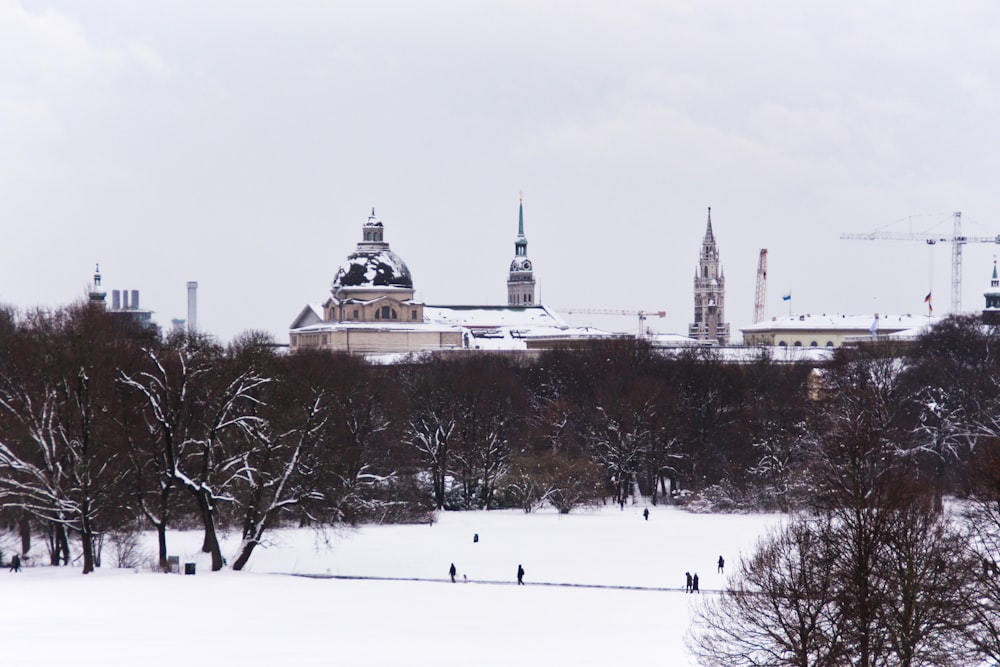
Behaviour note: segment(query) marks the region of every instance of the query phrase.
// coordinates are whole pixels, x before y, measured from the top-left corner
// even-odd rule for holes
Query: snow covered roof
[[[561,328],[567,328],[566,324],[556,313],[545,306],[458,306],[425,305],[424,310],[425,321],[462,326],[472,329],[506,327],[522,328],[543,326]]]
[[[346,287],[402,287],[412,289],[413,283],[409,269],[400,257],[386,247],[385,249],[359,249],[350,255],[340,267],[333,281],[334,290]]]
[[[346,330],[363,330],[401,332],[409,331],[432,332],[453,332],[462,331],[461,327],[439,323],[429,322],[412,322],[400,320],[400,321],[358,322],[353,321],[333,322],[320,322],[291,328],[295,333]]]
[[[322,305],[310,303],[303,308],[293,321],[289,328],[293,330],[323,322],[323,309]]]
[[[821,314],[823,315],[806,315],[775,317],[768,321],[751,325],[740,329],[744,333],[750,333],[779,330],[808,330],[869,331],[875,319],[874,315]],[[879,332],[900,331],[919,328],[937,323],[942,319],[936,316],[915,316],[908,314],[904,315],[877,315]]]

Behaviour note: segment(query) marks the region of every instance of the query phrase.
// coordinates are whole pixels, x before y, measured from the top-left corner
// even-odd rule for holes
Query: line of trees
[[[949,318],[904,353],[889,346],[872,346],[837,357],[825,372],[808,427],[807,463],[801,471],[811,490],[785,528],[763,539],[755,553],[742,559],[727,591],[700,608],[688,642],[703,665],[890,666],[997,664],[1000,660],[1000,520],[1000,371],[997,332],[970,318]],[[942,500],[945,494],[959,494],[950,507]]]
[[[0,519],[19,530],[25,552],[33,535],[45,538],[53,565],[81,559],[85,573],[98,566],[105,537],[145,527],[156,529],[159,561],[166,565],[169,528],[201,526],[213,569],[225,567],[218,532],[239,530],[242,540],[231,565],[240,570],[273,526],[426,520],[429,511],[514,507],[530,511],[548,503],[566,513],[578,506],[641,497],[706,509],[792,509],[815,506],[846,464],[832,457],[853,455],[844,443],[870,438],[882,446],[860,458],[874,476],[903,470],[937,512],[946,493],[970,494],[975,471],[987,465],[982,444],[1000,434],[993,353],[996,336],[970,320],[951,319],[907,352],[880,346],[860,352],[841,351],[828,367],[776,363],[763,352],[749,363],[726,363],[709,349],[666,355],[638,339],[614,339],[577,350],[555,350],[536,358],[488,354],[431,356],[393,365],[370,364],[358,357],[320,352],[283,353],[266,334],[247,333],[224,347],[208,336],[150,330],[89,304],[23,313],[0,309]]]

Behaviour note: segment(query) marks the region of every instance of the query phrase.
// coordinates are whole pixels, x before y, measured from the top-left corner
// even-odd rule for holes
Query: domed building
[[[384,239],[385,226],[375,216],[374,209],[362,227],[362,240],[337,270],[331,285],[330,296],[321,305],[309,304],[301,311],[290,326],[289,339],[291,351],[314,348],[368,355],[387,355],[462,350],[524,352],[577,345],[582,341],[611,335],[594,329],[568,327],[554,311],[536,302],[532,266],[527,257],[527,242],[523,232],[523,204],[519,212],[519,226],[514,259],[508,275],[509,304],[505,306],[447,305],[427,305],[414,299],[414,282],[408,267]]]
[[[331,296],[324,304],[324,320],[333,322],[356,321],[378,322],[404,319],[416,322],[423,320],[423,305],[413,301],[414,290],[411,274],[404,261],[390,249],[389,244],[384,241],[384,227],[382,222],[377,220],[372,208],[372,213],[362,228],[363,241],[358,243],[356,249],[339,268],[332,283]]]
[[[314,305],[307,305],[291,325],[289,335],[290,349],[321,348],[360,353],[387,352],[408,352],[460,348],[463,343],[463,330],[454,326],[424,322],[424,304],[415,300],[412,276],[405,263],[384,240],[384,224],[375,217],[374,208],[362,228],[362,240],[337,270],[331,286],[331,295],[318,310]]]

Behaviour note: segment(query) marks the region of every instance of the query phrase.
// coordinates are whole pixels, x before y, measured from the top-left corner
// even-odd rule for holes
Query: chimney
[[[135,310],[139,309],[139,290],[131,290],[131,309]]]
[[[121,309],[121,294],[120,290],[112,290],[112,310],[117,311]]]
[[[187,329],[189,333],[197,331],[197,292],[198,284],[195,280],[187,282],[188,298]]]

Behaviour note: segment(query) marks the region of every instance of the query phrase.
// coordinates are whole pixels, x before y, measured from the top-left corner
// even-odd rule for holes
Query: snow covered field
[[[653,508],[646,522],[638,505],[559,515],[549,510],[529,515],[519,511],[438,513],[434,525],[376,526],[320,534],[311,530],[273,531],[268,548],[255,551],[246,571],[210,573],[208,560],[199,553],[200,532],[168,533],[169,552],[198,565],[195,577],[106,568],[83,577],[79,568],[26,567],[19,575],[0,572],[0,599],[4,607],[0,638],[5,664],[24,667],[66,665],[101,667],[147,665],[271,667],[279,665],[531,665],[692,664],[683,642],[695,596],[684,595],[684,571],[698,572],[705,595],[723,586],[725,577],[715,572],[719,554],[734,568],[740,553],[750,553],[758,537],[782,519],[773,515],[699,515],[671,508]],[[426,581],[311,578],[291,574],[421,579]],[[524,565],[526,587],[514,586],[518,563]],[[459,583],[448,582],[448,567],[455,562]],[[237,547],[236,536],[225,541],[224,554]],[[581,584],[592,587],[540,585]]]

